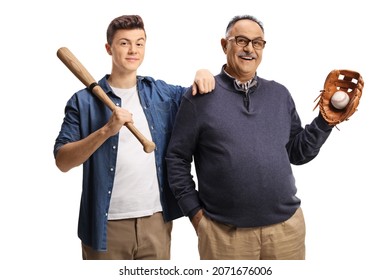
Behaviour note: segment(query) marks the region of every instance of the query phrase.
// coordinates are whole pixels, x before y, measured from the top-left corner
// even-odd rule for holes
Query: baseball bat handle
[[[73,54],[69,49],[65,47],[58,48],[57,55],[58,57],[77,78],[87,87],[112,111],[114,110],[116,106],[103,90],[96,82],[95,80],[87,70],[77,58]],[[130,131],[138,140],[143,146],[143,150],[148,153],[152,152],[155,148],[155,143],[149,140],[131,123],[128,122],[124,124]]]

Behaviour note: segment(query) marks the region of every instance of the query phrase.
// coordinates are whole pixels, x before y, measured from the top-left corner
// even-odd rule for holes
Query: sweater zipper
[[[245,92],[244,97],[244,106],[245,106],[248,111],[249,109],[249,101],[248,90],[249,92],[248,88]]]

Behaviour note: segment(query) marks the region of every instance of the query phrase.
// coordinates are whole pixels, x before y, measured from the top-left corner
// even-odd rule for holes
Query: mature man
[[[274,81],[266,80],[257,76],[257,69],[261,61],[265,42],[263,24],[253,16],[245,15],[234,17],[227,26],[225,38],[221,39],[222,48],[227,58],[227,62],[216,77],[216,87],[211,94],[193,97],[189,91],[185,94],[179,109],[167,153],[168,179],[174,194],[184,214],[190,218],[198,234],[200,259],[305,259],[305,223],[292,172],[291,164],[305,164],[315,157],[333,129],[320,115],[303,128],[292,97],[286,87]],[[191,163],[194,156],[198,183],[197,189],[191,175]]]

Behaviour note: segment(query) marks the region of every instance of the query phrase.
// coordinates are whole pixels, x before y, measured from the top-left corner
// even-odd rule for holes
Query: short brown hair
[[[145,31],[143,22],[142,18],[138,15],[124,15],[116,18],[112,20],[107,29],[107,42],[110,46],[112,43],[112,41],[116,31],[124,29],[132,30],[133,29],[141,29]],[[146,32],[145,32],[145,36],[146,36]]]

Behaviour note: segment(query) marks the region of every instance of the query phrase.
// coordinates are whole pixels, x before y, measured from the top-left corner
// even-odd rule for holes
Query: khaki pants
[[[82,256],[84,260],[166,260],[170,259],[171,234],[172,228],[172,222],[165,223],[161,212],[151,216],[131,219],[117,220],[109,220],[107,227],[107,251],[102,252],[93,250],[91,247],[82,244]]]
[[[301,208],[298,208],[294,215],[286,221],[281,223],[269,226],[252,228],[238,228],[216,222],[205,216],[201,219],[198,228],[198,247],[200,259],[205,260],[301,260],[305,259],[305,224],[303,214]]]

